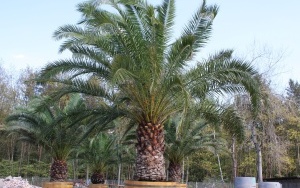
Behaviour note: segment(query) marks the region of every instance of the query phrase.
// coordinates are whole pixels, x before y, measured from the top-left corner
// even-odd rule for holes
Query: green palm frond
[[[215,94],[222,95],[225,93],[229,93],[250,92],[254,96],[257,91],[258,83],[253,79],[257,72],[248,63],[241,60],[231,58],[231,51],[221,51],[207,60],[198,64],[195,68],[189,71],[187,78],[189,78],[186,83],[191,89],[193,96],[201,98],[205,98],[207,96],[211,96]]]
[[[209,134],[201,134],[201,133],[207,125],[204,121],[201,121],[192,125],[186,120],[184,123],[184,127],[178,135],[178,131],[176,130],[178,127],[175,122],[171,122],[165,127],[166,131],[166,148],[165,155],[168,160],[177,164],[180,164],[184,158],[195,152],[196,150],[207,146],[211,143],[210,136]]]
[[[201,6],[195,14],[189,23],[184,29],[183,36],[194,36],[194,42],[193,40],[191,51],[193,52],[197,52],[201,48],[202,48],[209,38],[211,33],[211,29],[212,23],[218,11],[218,6],[214,5],[212,6],[208,6],[206,5],[206,1],[204,0]]]
[[[84,127],[80,126],[83,120],[78,117],[80,111],[85,111],[85,105],[84,105],[81,97],[77,94],[78,95],[70,95],[70,99],[63,108],[56,106],[49,107],[43,106],[39,111],[35,109],[43,103],[43,99],[37,99],[31,102],[28,108],[21,109],[14,114],[10,115],[6,120],[9,126],[8,126],[7,130],[11,132],[17,132],[21,135],[20,139],[30,141],[36,144],[40,144],[46,147],[46,148],[51,154],[53,158],[61,160],[65,160],[72,151],[72,150],[78,143],[85,131]]]
[[[237,138],[238,139],[236,140],[240,142],[244,140],[245,136],[244,124],[244,120],[241,118],[233,107],[229,106],[222,111],[221,117],[223,124],[224,130],[228,132],[233,137]]]
[[[173,0],[164,0],[161,6],[158,7],[158,18],[164,27],[163,28],[163,36],[165,39],[164,44],[168,44],[169,43],[172,36],[172,30],[174,25],[175,25],[174,21],[175,17],[175,1]]]
[[[175,15],[175,4],[173,0],[165,0],[162,4],[155,7],[143,1],[110,1],[102,2],[96,1],[86,2],[78,5],[78,10],[82,13],[83,19],[79,24],[83,27],[68,25],[61,27],[53,34],[56,39],[66,39],[62,46],[63,50],[68,49],[73,53],[74,57],[68,60],[56,61],[46,66],[41,73],[41,80],[50,80],[67,85],[63,90],[55,93],[57,99],[66,94],[76,92],[82,93],[107,99],[113,91],[126,100],[126,105],[119,105],[127,108],[128,115],[140,122],[145,120],[149,122],[165,121],[172,114],[178,112],[184,113],[187,109],[189,97],[203,98],[217,94],[255,91],[256,86],[252,78],[254,72],[249,64],[233,59],[231,50],[221,52],[198,64],[194,69],[186,70],[186,66],[195,52],[204,46],[210,35],[212,23],[218,11],[217,5],[208,6],[205,0],[184,30],[181,36],[171,44],[169,43]],[[106,87],[102,89],[98,86],[86,84],[84,79],[90,76],[96,77],[100,80],[112,86],[111,88]],[[69,80],[59,80],[54,77],[61,74],[69,76]],[[101,7],[105,4],[111,6],[116,12],[109,12]]]
[[[114,164],[117,160],[116,156],[117,152],[114,147],[114,146],[116,139],[117,138],[112,135],[107,133],[101,133],[93,137],[87,142],[82,145],[79,150],[78,156],[82,159],[87,162],[92,169],[92,173],[93,172],[103,173],[109,165]]]
[[[171,162],[176,164],[180,164],[184,158],[192,154],[196,151],[200,149],[207,149],[214,153],[219,152],[227,147],[225,145],[226,141],[219,137],[217,132],[215,130],[228,132],[231,135],[235,137],[240,141],[244,139],[244,124],[242,119],[233,108],[222,105],[221,106],[214,101],[206,99],[200,102],[192,103],[191,107],[181,126],[179,126],[180,118],[179,116],[171,118],[165,127],[166,132],[165,136],[166,142],[166,158]]]
[[[212,22],[218,11],[218,7],[214,5],[215,6],[207,6],[204,0],[202,5],[195,14],[189,23],[184,29],[182,34],[171,46],[170,51],[168,57],[168,66],[176,71],[177,71],[184,67],[189,60],[191,59],[195,52],[198,52],[200,48],[202,48],[207,41],[210,36]],[[172,72],[174,71],[169,71]]]
[[[70,75],[68,74],[72,74],[76,75],[71,77],[75,78],[82,75],[84,76],[90,74],[96,74],[104,78],[107,78],[108,72],[108,68],[110,67],[105,67],[101,64],[97,62],[93,61],[88,61],[87,59],[79,58],[67,60],[62,60],[54,62],[51,64],[45,67],[41,73],[42,74],[44,79],[48,79],[52,76],[50,75],[55,75],[59,73]]]
[[[54,32],[53,37],[54,37],[58,40],[65,38],[71,37],[75,38],[81,36],[85,31],[84,29],[73,25],[66,25],[63,27],[59,27],[59,29],[58,30]]]

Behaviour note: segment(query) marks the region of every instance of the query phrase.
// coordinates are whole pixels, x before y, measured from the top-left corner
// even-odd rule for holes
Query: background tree
[[[14,173],[14,171],[17,175],[17,170],[18,165],[15,164],[15,160],[17,159],[17,151],[18,145],[16,141],[17,139],[17,135],[13,134],[7,134],[7,132],[5,132],[5,119],[13,110],[15,106],[19,104],[20,100],[19,95],[19,93],[17,89],[17,86],[14,81],[12,76],[0,65],[0,91],[1,89],[0,96],[0,143],[1,141],[0,148],[0,162],[2,159],[6,159],[5,163],[10,165],[6,168],[11,172],[8,173]]]
[[[10,114],[14,108],[14,106],[18,104],[19,100],[18,95],[19,94],[14,83],[14,81],[12,78],[5,69],[1,66],[0,67],[0,91],[1,89],[0,98],[0,125],[4,125],[5,120],[6,116]]]
[[[285,114],[286,114],[284,118],[279,119],[277,120],[281,123],[277,125],[277,130],[282,139],[286,144],[288,149],[289,157],[287,157],[286,161],[290,163],[290,167],[289,170],[285,170],[285,172],[290,171],[290,175],[298,175],[299,173],[300,165],[300,157],[299,142],[300,136],[299,132],[300,122],[299,106],[300,92],[300,86],[297,81],[294,81],[290,79],[288,88],[286,89],[287,93],[286,97],[283,99],[284,103],[283,103],[286,107]]]
[[[79,95],[69,95],[69,98],[64,101],[59,101],[62,103],[51,106],[49,106],[39,111],[35,108],[44,100],[38,98],[32,101],[27,108],[23,108],[8,117],[7,121],[10,125],[7,130],[14,132],[18,132],[21,136],[19,139],[29,142],[41,145],[46,148],[53,158],[53,162],[51,166],[50,175],[50,181],[66,181],[67,177],[67,165],[66,161],[69,155],[82,139],[82,135],[84,135],[84,129],[82,126],[80,121],[78,121],[77,116],[84,111],[85,107],[82,100]]]
[[[238,164],[237,153],[236,148],[238,143],[242,143],[245,139],[245,130],[243,118],[240,116],[236,110],[233,105],[227,105],[223,104],[224,108],[220,116],[222,126],[219,132],[221,132],[221,137],[226,140],[230,150],[232,166],[231,170],[232,174],[231,179],[232,181],[237,176]]]
[[[288,84],[289,84],[288,88],[286,89],[287,93],[287,99],[288,99],[295,102],[299,107],[300,103],[300,84],[298,82],[291,79],[290,79]]]
[[[284,108],[285,108],[281,98],[279,98],[271,91],[270,87],[267,82],[264,78],[260,77],[261,87],[261,100],[257,114],[253,116],[249,107],[249,99],[247,95],[241,96],[236,100],[236,104],[237,108],[245,119],[247,126],[250,132],[250,137],[253,143],[255,149],[256,155],[256,160],[257,176],[258,182],[263,182],[263,175],[269,177],[275,172],[280,175],[282,167],[286,165],[285,160],[286,155],[287,157],[286,145],[281,141],[279,136],[277,135],[276,126],[282,122],[278,121],[285,118]],[[264,174],[262,170],[264,166],[265,167]]]

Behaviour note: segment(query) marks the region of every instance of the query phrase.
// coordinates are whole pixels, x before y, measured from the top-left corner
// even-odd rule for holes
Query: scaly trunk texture
[[[140,123],[137,129],[137,143],[136,147],[137,151],[136,164],[136,168],[134,178],[134,180],[145,181],[164,181],[166,180],[164,155],[165,145],[163,127],[161,124],[156,125],[151,123]]]
[[[182,170],[181,165],[176,163],[170,162],[168,169],[169,175],[169,180],[171,181],[180,183],[181,181],[182,174]]]
[[[105,182],[103,173],[100,173],[94,172],[91,177],[91,182],[94,184],[104,184],[104,182]]]
[[[61,160],[54,160],[54,161],[51,166],[50,173],[50,182],[62,182],[66,181],[67,177],[67,163],[65,161]]]

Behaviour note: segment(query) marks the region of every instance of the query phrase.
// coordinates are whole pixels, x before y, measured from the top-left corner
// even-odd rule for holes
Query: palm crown
[[[71,25],[60,27],[54,34],[55,39],[65,39],[59,51],[70,50],[73,55],[72,59],[61,60],[48,64],[43,70],[40,77],[41,81],[51,81],[63,83],[67,86],[53,94],[58,98],[70,92],[78,92],[102,98],[107,105],[116,109],[111,115],[118,113],[115,117],[124,116],[134,121],[138,124],[137,132],[138,136],[136,170],[135,179],[144,180],[165,180],[163,153],[164,146],[163,123],[174,113],[185,113],[192,97],[198,100],[204,98],[209,94],[228,92],[247,91],[255,96],[257,84],[252,78],[256,71],[245,62],[232,58],[232,51],[222,51],[193,67],[190,66],[195,53],[199,52],[208,40],[211,33],[211,27],[218,10],[218,6],[208,6],[205,0],[183,30],[181,36],[174,40],[171,35],[174,24],[175,10],[175,0],[164,0],[161,5],[154,6],[142,0],[126,1],[122,0],[96,1],[78,4],[78,10],[82,15],[82,20],[78,23],[83,27]],[[115,10],[110,12],[103,8],[102,4],[107,4]],[[56,76],[62,74],[66,75],[68,79],[61,79]],[[96,78],[98,82],[87,82],[91,77]]]

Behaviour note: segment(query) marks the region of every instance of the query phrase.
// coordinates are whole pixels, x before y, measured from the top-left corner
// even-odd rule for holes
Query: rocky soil
[[[25,179],[20,178],[22,177],[13,177],[9,176],[4,179],[0,179],[0,188],[41,188],[39,187],[28,184],[30,183]]]

